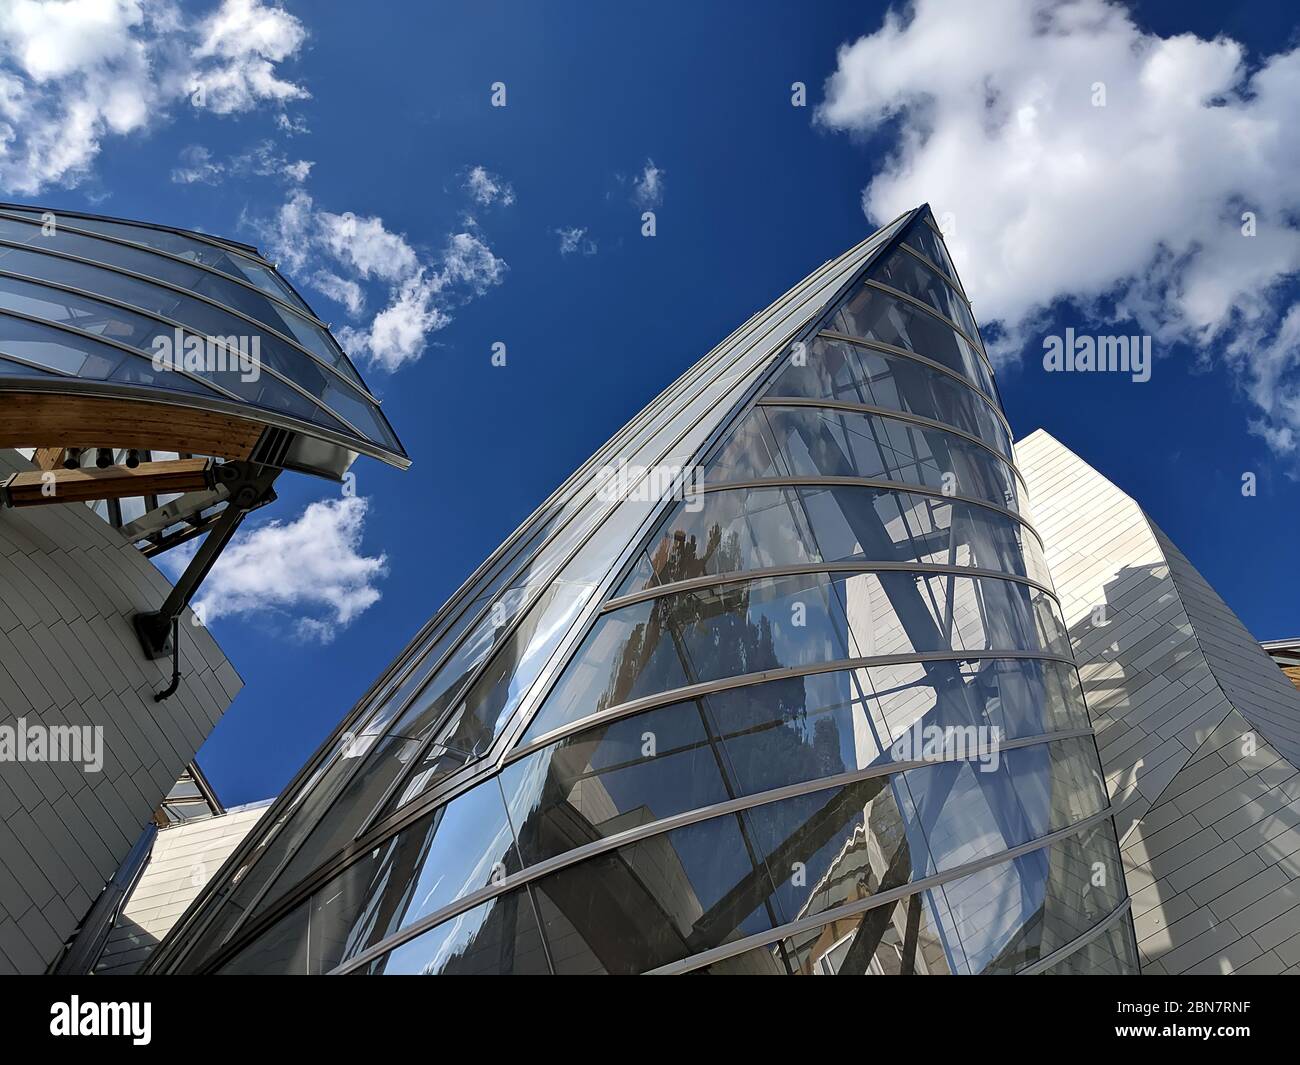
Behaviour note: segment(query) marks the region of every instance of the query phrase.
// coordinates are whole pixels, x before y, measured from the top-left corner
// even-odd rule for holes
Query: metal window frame
[[[166,224],[102,215],[81,210],[67,210],[37,205],[0,201],[0,210],[10,211],[35,211],[105,222],[118,223],[172,234],[212,245],[220,250],[233,249],[248,257],[269,265],[256,247],[232,239],[182,228]]]
[[[239,310],[227,306],[214,299],[173,286],[165,286],[156,280],[77,257],[77,264],[101,270],[189,298],[216,308],[220,312],[256,327],[258,331],[275,337],[308,357],[311,361],[337,378],[362,397],[377,406],[383,405],[364,385],[360,385],[297,340]],[[72,285],[25,274],[0,267],[0,276],[106,303],[148,317],[194,331],[194,327],[185,325],[158,312],[148,310],[118,298],[94,292]],[[0,238],[0,246],[49,257],[64,258],[38,246],[20,244]]]
[[[612,452],[623,447],[629,438],[646,437],[638,447],[644,447],[656,434],[657,414],[680,401],[679,414],[750,350],[741,343],[763,316],[792,306],[818,288],[826,274],[892,228],[893,234],[868,252],[867,264],[904,230],[913,211],[906,212],[835,259],[829,260],[797,283],[773,304],[754,313],[704,357],[690,366],[644,409],[636,414],[510,535],[474,572],[412,640],[301,769],[262,820],[271,826],[298,801],[300,789],[331,761],[340,739],[383,701],[375,693],[386,689],[389,697],[451,626],[444,620],[454,614],[453,625],[474,601],[473,591],[513,548],[589,488],[588,503],[596,492],[588,471],[609,460]],[[195,935],[208,925],[216,912],[204,914],[206,900],[225,889],[227,872],[236,871],[265,836],[250,832],[182,916],[167,941],[149,962],[152,970],[183,960],[188,952],[181,943],[180,931],[193,920],[203,921]],[[808,321],[819,321],[861,275],[861,263],[841,287],[832,293]],[[520,621],[535,605],[544,589],[524,602],[503,633],[502,642],[510,638]],[[491,752],[470,766],[478,775],[458,774],[452,782],[465,789],[484,773]],[[616,502],[604,513],[584,539],[559,563],[562,570],[615,508]],[[492,605],[487,603],[445,655],[453,654],[475,622],[486,616]],[[475,683],[496,655],[489,654],[466,683],[466,691]],[[222,943],[232,943],[247,919],[247,912],[229,931]],[[694,426],[687,426],[660,454],[668,454]],[[568,527],[568,522],[551,533],[548,542]],[[579,506],[569,520],[574,520],[583,510]],[[760,367],[756,369],[759,380],[765,376]],[[274,875],[257,898],[274,882]],[[720,375],[716,367],[726,363]],[[712,436],[702,446],[711,446]]]
[[[761,407],[794,407],[820,409],[865,415],[917,425],[960,438],[986,451],[1009,468],[1023,490],[1027,493],[1028,487],[1022,474],[1014,460],[974,434],[945,422],[909,412],[867,404],[813,397],[788,397],[772,396],[761,398],[755,405]]]
[[[202,263],[122,237],[101,233],[58,222],[57,216],[62,213],[74,218],[73,213],[47,209],[56,215],[56,229],[89,239],[111,243],[184,265],[225,280],[259,294],[327,331],[329,327],[310,312],[297,307],[251,282]],[[0,219],[5,219],[43,229],[44,223],[39,219],[30,218],[0,207]],[[96,220],[132,225],[137,224],[120,219],[101,216]],[[204,241],[229,254],[241,254],[236,249]],[[279,278],[279,273],[273,264],[261,260],[257,264],[265,267]],[[37,210],[37,208],[22,207],[21,210]],[[187,237],[187,233],[178,233]]]
[[[854,336],[824,326],[816,335],[821,338],[850,344],[898,357],[908,358],[949,377],[967,387],[984,401],[1007,430],[1009,436],[1014,440],[1010,425],[997,400],[977,383],[960,372],[923,354],[882,341]]]
[[[104,298],[92,293],[82,293],[68,286],[50,284],[22,276],[23,281],[54,291],[63,291],[79,295],[91,301],[103,303],[172,327],[228,351],[228,345],[184,323],[138,308],[117,300]],[[273,367],[266,364],[259,355],[255,361],[260,371],[279,381],[308,400],[357,436],[378,446],[383,446],[359,429],[340,413],[330,408],[320,399]],[[106,340],[102,336],[67,324],[0,307],[0,315],[12,316],[70,331],[93,340]],[[190,379],[210,384],[254,410],[264,409],[259,405],[255,405],[203,377],[170,366],[170,372],[182,372]],[[153,355],[120,341],[112,340],[113,345],[137,355],[152,364]],[[0,269],[0,277],[8,273]],[[246,356],[237,352],[241,358]]]
[[[704,485],[699,488],[703,494],[741,489],[754,489],[786,487],[859,487],[877,488],[952,500],[959,500],[997,512],[1015,520],[1035,536],[1041,546],[1044,540],[1027,518],[1015,511],[992,502],[975,497],[955,494],[947,495],[941,489],[881,478],[868,478],[832,475],[796,475],[788,476],[743,479]]]
[[[1103,935],[1121,921],[1131,910],[1132,898],[1127,895],[1113,911],[1092,927],[1073,940],[1016,973],[1015,975],[1036,975],[1066,959]]]
[[[776,681],[841,672],[899,665],[984,660],[1039,661],[1075,667],[1074,659],[1053,652],[998,649],[984,651],[899,652],[894,654],[854,657],[776,668],[721,678],[658,692],[616,705],[556,727],[509,751],[502,764],[504,768],[551,744],[582,731],[671,705],[742,688],[757,686]]]
[[[988,868],[1007,863],[1027,854],[1048,848],[1058,842],[1082,833],[1118,813],[1116,806],[1108,807],[1065,828],[1058,830],[1025,844],[956,867],[952,870],[813,915],[771,930],[750,936],[649,971],[645,975],[681,975],[797,934],[837,922],[927,891]]]
[[[826,791],[836,791],[865,780],[899,775],[933,766],[963,763],[973,760],[946,758],[882,763],[859,770],[754,793],[655,820],[591,842],[536,863],[429,913],[337,966],[327,975],[342,975],[364,965],[454,917],[524,885],[606,853],[686,827],[790,799]],[[1091,728],[1026,737],[984,748],[982,755],[1063,743],[1094,734]],[[1043,840],[1062,833],[1067,837],[1082,831],[1092,823],[1113,815],[1113,807],[1106,805],[1098,812],[1031,842],[1001,853],[1002,860],[1020,856],[1012,853],[1021,847],[1037,850]],[[959,866],[929,878],[943,883],[978,870]],[[880,905],[892,900],[882,896],[872,896]],[[916,893],[911,883],[900,897]],[[983,867],[1000,862],[966,863]],[[818,919],[814,926],[831,922]]]
[[[1028,576],[979,567],[950,565],[942,563],[873,561],[837,561],[831,562],[799,563],[758,569],[711,574],[656,586],[606,601],[601,605],[600,614],[607,614],[629,606],[670,596],[709,588],[771,580],[792,576],[834,574],[865,574],[881,572],[914,573],[929,576],[948,575],[966,578],[993,579],[1025,585],[1049,596],[1059,603],[1053,590]]]

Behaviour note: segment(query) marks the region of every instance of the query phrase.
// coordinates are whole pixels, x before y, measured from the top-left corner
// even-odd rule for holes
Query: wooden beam
[[[0,484],[0,501],[12,508],[170,493],[182,493],[209,489],[215,486],[211,459],[192,458],[143,463],[134,469],[118,466],[103,469],[89,468],[20,472]]]
[[[217,456],[227,459],[247,459],[264,428],[261,423],[243,418],[177,405],[129,399],[108,399],[69,393],[58,394],[6,391],[0,392],[0,448],[29,447],[41,440],[62,440],[64,447],[100,447],[145,449]]]
[[[63,447],[40,447],[35,450],[33,461],[40,470],[51,470],[61,466],[67,449]]]

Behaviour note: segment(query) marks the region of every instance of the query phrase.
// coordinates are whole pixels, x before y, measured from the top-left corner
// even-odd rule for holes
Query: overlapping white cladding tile
[[[148,863],[112,930],[95,970],[100,975],[122,975],[134,973],[266,810],[263,805],[161,830],[157,837]]]
[[[1117,821],[1144,971],[1166,973],[1280,972],[1300,964],[1300,709],[1300,695],[1213,589],[1134,501],[1041,429],[1016,445],[1017,459],[1030,489],[1048,564],[1068,625],[1112,801],[1123,808]]]
[[[0,726],[32,725],[90,727],[103,729],[103,769],[94,773],[68,762],[0,762],[0,868],[0,971],[43,972],[132,847],[159,802],[243,684],[208,633],[198,626],[182,625],[182,687],[169,701],[155,704],[152,694],[169,683],[171,663],[143,658],[130,619],[138,611],[158,608],[169,587],[161,572],[85,506],[71,505],[0,511],[0,707]],[[33,467],[16,451],[0,449],[0,478]]]

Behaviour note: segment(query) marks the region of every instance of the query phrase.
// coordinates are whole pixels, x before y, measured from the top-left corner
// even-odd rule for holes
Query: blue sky
[[[757,309],[874,228],[863,210],[929,203],[955,215],[957,264],[998,355],[1004,405],[1018,437],[1042,426],[1138,499],[1261,639],[1300,634],[1300,574],[1291,562],[1297,526],[1295,348],[1299,141],[1276,118],[1297,108],[1282,62],[1271,81],[1250,81],[1297,41],[1284,5],[1082,4],[1051,44],[1016,39],[1031,1],[990,4],[982,26],[940,28],[927,3],[913,20],[886,24],[883,4],[287,3],[278,8],[245,0],[182,4],[103,0],[107,15],[55,59],[43,58],[40,19],[0,27],[0,79],[18,77],[51,114],[125,81],[146,106],[102,104],[70,163],[42,153],[37,111],[15,118],[18,148],[0,168],[6,198],[179,224],[260,244],[344,337],[415,462],[405,473],[363,458],[355,466],[358,505],[321,480],[284,476],[278,503],[246,523],[248,536],[281,522],[277,550],[292,550],[307,506],[349,581],[314,593],[292,564],[255,576],[278,594],[275,610],[246,611],[248,596],[227,595],[210,625],[247,685],[199,757],[230,804],[273,795],[417,629],[474,568],[569,473],[672,379]],[[1040,338],[1065,330],[1156,334],[1156,368],[1144,385],[1115,374],[1045,374]],[[1111,94],[1100,128],[1075,138],[1061,102],[1063,68],[1086,99],[1095,65]],[[1213,264],[1235,255],[1258,281],[1252,301]],[[1258,211],[1260,243],[1242,245],[1236,214]],[[1138,38],[1166,61],[1135,69],[1127,46]],[[186,99],[193,69],[213,87],[203,108]],[[996,60],[979,58],[981,31],[1007,42]],[[972,108],[972,84],[1001,86],[1002,97]],[[655,207],[657,236],[639,235],[644,205]],[[981,106],[1012,132],[991,135],[978,119]],[[807,84],[808,107],[791,107],[792,82]],[[324,293],[362,295],[356,314]],[[944,154],[952,144],[972,146],[964,166]],[[491,107],[491,84],[505,82],[507,106]],[[493,343],[506,344],[507,366],[490,365]],[[1257,474],[1257,495],[1242,496],[1242,473]],[[131,56],[139,42],[152,51],[147,71]],[[858,54],[837,50],[875,33]],[[1258,153],[1225,142],[1239,133]]]

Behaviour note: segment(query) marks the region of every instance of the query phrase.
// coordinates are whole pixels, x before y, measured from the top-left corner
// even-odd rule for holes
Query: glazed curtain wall
[[[1053,972],[1078,950],[1097,967],[1136,972],[1122,876],[1095,748],[1061,620],[978,332],[927,209],[910,213],[805,281],[731,337],[635,419],[519,531],[422,635],[299,780],[158,955],[161,970],[236,972]],[[603,501],[593,487],[599,467],[617,458],[702,469],[697,492]],[[915,725],[980,739],[921,755],[901,743]]]
[[[181,400],[232,402],[315,428],[364,452],[405,461],[405,453],[383,413],[345,353],[291,287],[253,251],[212,238],[135,223],[0,205],[0,374],[50,383],[70,379],[178,393]],[[195,361],[175,347],[179,335],[185,348],[198,343],[223,357]],[[176,351],[160,370],[153,360],[157,351]],[[240,353],[258,363],[255,373],[237,360]]]

